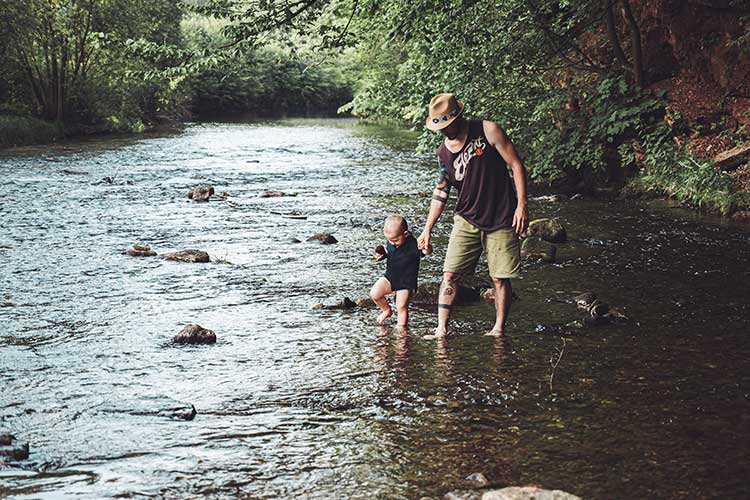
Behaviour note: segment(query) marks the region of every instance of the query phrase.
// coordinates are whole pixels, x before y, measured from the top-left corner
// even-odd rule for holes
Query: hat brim
[[[464,105],[462,101],[458,100],[457,101],[459,108],[458,114],[452,118],[446,121],[442,121],[437,123],[433,123],[432,118],[428,116],[425,124],[427,128],[433,131],[438,131],[447,127],[457,119],[462,116],[464,109]]]

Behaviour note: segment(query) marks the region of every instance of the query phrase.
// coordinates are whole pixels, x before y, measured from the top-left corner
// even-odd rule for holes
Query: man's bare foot
[[[381,325],[383,325],[386,320],[393,315],[393,314],[392,310],[388,309],[390,310],[384,311],[378,316],[376,320],[376,324]]]
[[[503,335],[503,330],[496,327],[490,331],[484,334],[485,336],[498,337],[502,337]]]
[[[425,339],[440,339],[446,337],[447,333],[447,332],[446,328],[442,327],[436,327],[432,334],[429,334],[422,337]]]

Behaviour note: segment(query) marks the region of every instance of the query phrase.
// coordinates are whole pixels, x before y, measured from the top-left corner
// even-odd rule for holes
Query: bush
[[[0,147],[9,147],[50,142],[63,136],[63,130],[61,124],[49,122],[28,116],[0,115]]]

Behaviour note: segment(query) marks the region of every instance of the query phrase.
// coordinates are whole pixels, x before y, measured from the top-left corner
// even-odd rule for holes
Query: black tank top
[[[459,153],[451,153],[443,142],[437,149],[437,155],[441,166],[447,170],[449,183],[458,189],[458,196],[455,212],[481,231],[492,231],[502,228],[512,227],[513,216],[517,205],[517,197],[508,170],[506,162],[487,138],[484,133],[482,120],[470,120],[468,124],[468,131],[465,145]]]

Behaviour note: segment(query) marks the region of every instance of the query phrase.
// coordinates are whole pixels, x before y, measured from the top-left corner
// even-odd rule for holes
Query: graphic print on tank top
[[[455,179],[458,181],[462,181],[465,176],[467,168],[472,158],[476,156],[482,156],[486,148],[486,144],[482,135],[466,143],[463,149],[454,160],[453,164]]]

